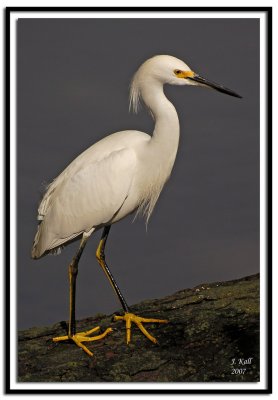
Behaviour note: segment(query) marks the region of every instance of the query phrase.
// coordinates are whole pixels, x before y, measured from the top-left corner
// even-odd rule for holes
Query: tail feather
[[[48,228],[48,224],[46,220],[42,220],[39,224],[37,230],[33,243],[31,254],[32,259],[37,259],[48,253],[56,255],[59,255],[64,247],[66,245],[77,239],[84,232],[77,232],[67,237],[63,238],[55,238]]]
[[[44,223],[43,221],[38,225],[37,232],[34,239],[32,248],[31,255],[33,259],[37,259],[41,257],[44,254],[45,250],[43,249],[41,237],[43,228],[44,227]]]

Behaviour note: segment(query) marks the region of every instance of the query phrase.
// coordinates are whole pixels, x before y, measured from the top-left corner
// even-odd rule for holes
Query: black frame
[[[6,127],[5,144],[5,198],[4,202],[5,212],[5,315],[5,394],[12,394],[267,394],[272,393],[272,7],[6,7],[5,12],[5,79],[6,83],[5,92],[5,123]],[[268,311],[267,326],[267,389],[262,389],[203,389],[127,389],[61,389],[26,389],[11,389],[10,384],[10,283],[10,273],[9,269],[10,263],[10,244],[9,240],[10,234],[10,223],[9,219],[10,211],[10,17],[13,12],[46,12],[103,12],[107,11],[114,12],[225,12],[265,12],[267,16],[267,87],[267,144],[266,157],[267,163],[266,167],[267,197],[267,223],[266,227],[267,249],[267,290],[266,307]]]

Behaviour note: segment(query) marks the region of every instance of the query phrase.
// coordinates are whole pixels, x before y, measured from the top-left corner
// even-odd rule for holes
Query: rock
[[[32,328],[19,332],[18,353],[19,357],[18,374],[18,382],[255,382],[259,381],[259,274],[232,281],[203,284],[191,289],[185,289],[165,298],[145,301],[131,307],[132,312],[145,317],[168,319],[168,324],[145,324],[150,333],[158,339],[159,345],[154,344],[141,334],[136,326],[132,331],[132,342],[127,346],[125,342],[125,327],[123,322],[113,322],[113,316],[99,315],[81,320],[77,322],[77,331],[87,330],[99,324],[104,331],[109,326],[113,327],[113,332],[100,341],[93,342],[87,346],[95,355],[90,357],[73,343],[69,342],[53,343],[52,337],[67,334],[65,321],[49,327]]]

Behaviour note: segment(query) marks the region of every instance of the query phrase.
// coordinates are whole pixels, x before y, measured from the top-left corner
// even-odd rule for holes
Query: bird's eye
[[[182,71],[177,69],[175,71],[174,69],[174,73],[177,75],[180,75]]]

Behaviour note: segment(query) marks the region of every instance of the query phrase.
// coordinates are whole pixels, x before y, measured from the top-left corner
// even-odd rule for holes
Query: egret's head
[[[223,86],[207,80],[190,69],[190,67],[181,60],[175,57],[167,55],[158,55],[149,59],[142,64],[134,76],[131,84],[130,99],[130,103],[133,107],[135,112],[137,111],[141,92],[143,86],[148,87],[158,84],[162,85],[167,84],[184,86],[185,85],[209,87],[232,96],[241,98],[241,96],[227,88]]]
[[[162,84],[166,83],[176,85],[181,85],[186,84],[184,80],[178,79],[181,75],[180,74],[182,71],[184,78],[187,74],[187,76],[192,76],[195,74],[191,70],[189,66],[182,61],[172,56],[164,55],[158,55],[149,59],[142,64],[138,70],[136,74],[140,80],[157,81],[161,82]],[[179,74],[176,73],[179,72]]]

